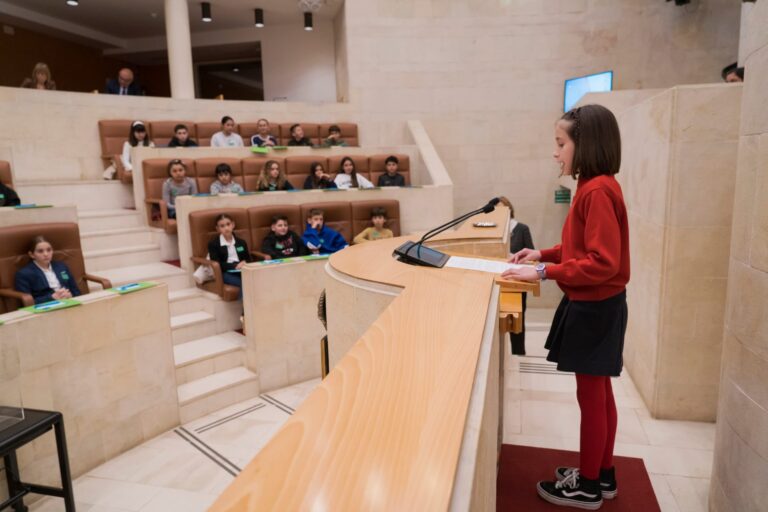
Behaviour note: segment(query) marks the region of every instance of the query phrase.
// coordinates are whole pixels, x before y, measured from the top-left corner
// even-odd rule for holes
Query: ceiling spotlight
[[[241,70],[237,67],[234,67],[232,70],[233,72],[237,73]]]
[[[201,18],[203,22],[212,22],[211,7],[211,6],[210,2],[202,2],[201,5],[202,14],[202,18]]]
[[[312,31],[313,29],[313,14],[310,12],[305,12],[304,15],[304,30],[307,31]]]
[[[259,8],[256,8],[254,12],[255,22],[255,27],[260,28],[264,27],[264,13],[263,9]]]
[[[79,5],[79,1],[77,0],[66,0],[66,4],[69,6],[77,6]]]
[[[690,3],[691,0],[674,0],[675,4],[675,5],[680,6],[686,5]],[[673,0],[666,0],[668,2]]]

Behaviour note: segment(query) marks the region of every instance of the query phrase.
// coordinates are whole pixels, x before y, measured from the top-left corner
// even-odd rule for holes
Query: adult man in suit
[[[535,249],[528,226],[517,221],[514,217],[514,208],[510,201],[505,197],[500,197],[500,202],[510,209],[510,253],[513,254],[525,248]],[[526,310],[527,294],[523,292],[522,296],[523,318],[523,323],[522,332],[516,334],[510,333],[511,346],[512,354],[519,355],[525,355],[525,323],[524,319]]]
[[[134,75],[131,69],[127,68],[121,68],[118,73],[118,78],[109,80],[104,93],[119,95],[142,95],[141,88],[134,81]]]

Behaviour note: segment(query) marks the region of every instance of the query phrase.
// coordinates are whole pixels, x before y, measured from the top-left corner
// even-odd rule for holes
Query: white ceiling
[[[55,19],[66,23],[67,27],[75,25],[122,39],[128,39],[161,36],[165,35],[164,0],[81,0],[78,7],[67,6],[65,0],[0,0],[0,15],[3,11],[3,5],[19,8],[40,15],[40,19]],[[258,7],[264,9],[265,23],[277,25],[295,24],[300,27],[304,22],[297,0],[211,0],[213,22],[205,23],[201,21],[201,9],[199,0],[188,0],[191,32],[254,27],[254,9]],[[338,11],[344,0],[326,0],[326,4],[315,16],[320,19],[333,19]]]

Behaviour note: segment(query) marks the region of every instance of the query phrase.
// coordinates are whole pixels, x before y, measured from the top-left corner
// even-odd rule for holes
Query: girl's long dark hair
[[[351,178],[352,186],[356,188],[359,186],[356,174],[356,167],[354,161],[351,157],[347,156],[341,160],[340,165],[338,172],[345,175],[344,166],[345,162],[348,161],[352,163],[352,169]]]
[[[582,178],[587,179],[600,175],[613,175],[619,172],[621,161],[621,143],[620,132],[616,118],[610,110],[600,105],[591,104],[572,109],[564,114],[560,119],[569,123],[565,129],[574,144],[574,154],[572,166],[572,179]]]
[[[135,134],[138,131],[144,131],[147,135],[141,142],[143,146],[149,146],[149,138],[145,125],[140,123],[133,123],[130,129],[129,136],[129,142],[132,147],[139,145],[139,141]]]

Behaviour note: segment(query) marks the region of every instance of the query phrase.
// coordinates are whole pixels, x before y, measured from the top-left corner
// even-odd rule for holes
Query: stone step
[[[173,344],[176,345],[201,338],[216,335],[217,325],[215,316],[204,311],[198,311],[175,316],[171,316],[170,320],[172,332]]]
[[[93,273],[99,276],[109,279],[114,286],[143,281],[152,281],[163,282],[168,286],[169,292],[188,289],[192,286],[192,281],[187,272],[176,266],[161,262],[139,265],[135,265],[103,270]]]
[[[220,334],[179,344],[174,346],[174,354],[176,369],[177,384],[181,385],[219,372],[243,365],[245,361],[244,349],[246,340],[245,336],[233,331]]]
[[[40,181],[19,182],[16,188],[22,198],[29,203],[60,205],[77,205],[79,210],[92,210],[118,208],[129,208],[135,205],[132,186],[121,183],[101,180],[78,180],[62,181],[46,180]]]
[[[137,227],[142,227],[144,224],[141,214],[135,210],[131,209],[103,209],[101,210],[78,210],[78,222],[81,233],[86,232],[93,232],[114,229]]]
[[[242,366],[234,367],[178,386],[178,393],[181,421],[184,424],[223,408],[245,400],[257,397],[259,393],[258,375]]]
[[[118,268],[124,266],[132,266],[144,263],[161,262],[161,252],[159,244],[143,244],[138,245],[96,250],[83,252],[86,268],[90,273],[105,269]]]
[[[212,301],[199,288],[184,288],[186,289],[170,291],[169,296],[170,314],[173,316],[200,311],[204,311],[213,314],[215,309]]]
[[[100,250],[130,246],[148,245],[153,243],[153,237],[151,231],[144,227],[127,227],[100,231],[84,232],[80,232],[81,244],[84,253]]]

